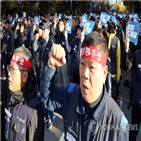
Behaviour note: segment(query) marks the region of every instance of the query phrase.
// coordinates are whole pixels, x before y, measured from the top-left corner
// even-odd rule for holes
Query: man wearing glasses
[[[9,141],[25,141],[23,140],[30,141],[39,141],[39,140],[43,141],[44,139],[44,124],[42,108],[39,100],[37,97],[37,87],[35,81],[35,80],[32,69],[32,56],[29,50],[25,47],[18,47],[14,52],[10,64],[7,68],[8,70],[8,82],[6,86],[6,82],[2,82],[2,102],[5,112],[5,118],[6,118],[4,134],[5,134],[5,139]]]

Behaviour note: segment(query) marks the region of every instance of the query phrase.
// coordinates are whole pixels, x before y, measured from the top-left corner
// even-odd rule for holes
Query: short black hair
[[[103,29],[102,28],[98,28],[96,31],[101,34],[103,34]]]
[[[84,29],[84,28],[82,24],[80,24],[76,26],[77,30],[80,29],[81,29],[81,33]]]
[[[80,21],[79,17],[76,17],[76,18],[78,21],[79,23]]]
[[[76,23],[76,18],[75,17],[71,18],[75,20]]]
[[[10,24],[10,23],[9,19],[6,19],[5,24]]]
[[[46,20],[44,19],[42,19],[42,23],[46,23]]]
[[[43,24],[41,21],[39,24],[39,28],[44,25]]]
[[[122,24],[121,18],[115,18],[119,20],[120,24]]]
[[[98,32],[95,31],[91,32],[91,33],[87,35],[82,44],[82,48],[84,45],[90,45],[95,47],[101,50],[108,56],[108,48],[106,39],[99,34]]]
[[[25,18],[28,22],[28,18],[26,17],[24,17],[23,22],[25,22]]]
[[[91,15],[90,20],[94,22],[95,20],[94,16],[92,16]]]
[[[65,27],[66,21],[66,20],[62,18],[61,18],[58,23],[59,24],[61,20],[64,24]]]
[[[26,26],[24,22],[21,22],[21,27],[23,24],[24,28],[25,30],[26,28]]]

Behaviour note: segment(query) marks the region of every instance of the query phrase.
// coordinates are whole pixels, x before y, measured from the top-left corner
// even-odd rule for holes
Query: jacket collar
[[[46,38],[48,39],[44,40],[45,44],[47,44],[49,40],[49,37]]]
[[[10,102],[15,103],[15,104],[19,103],[23,101],[27,101],[27,100],[37,96],[36,93],[37,95],[37,89],[36,85],[34,85],[32,81],[28,80],[26,84],[19,90],[13,93],[11,93]]]
[[[117,34],[116,30],[114,34],[111,33],[110,35],[109,31],[108,33],[106,29],[106,31],[107,37],[110,38],[115,38],[113,37]]]
[[[104,113],[106,105],[107,98],[107,94],[105,86],[102,88],[104,89],[103,92],[104,93],[101,101],[97,108],[93,113],[94,114],[92,114],[95,120],[97,120],[98,123],[100,123]],[[82,115],[86,114],[86,109],[84,105],[84,99],[82,97],[82,93],[79,99],[78,104],[76,108],[76,112]]]

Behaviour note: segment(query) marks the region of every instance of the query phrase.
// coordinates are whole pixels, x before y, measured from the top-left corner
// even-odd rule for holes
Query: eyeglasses
[[[7,69],[9,73],[10,72],[13,76],[14,72],[15,71],[28,71],[26,70],[22,70],[16,69],[9,65],[7,65]]]

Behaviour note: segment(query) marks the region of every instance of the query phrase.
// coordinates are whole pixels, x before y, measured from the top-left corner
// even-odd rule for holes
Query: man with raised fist
[[[100,34],[96,32],[92,32],[85,38],[82,44],[81,49],[81,56],[79,69],[80,79],[80,86],[72,83],[66,86],[62,87],[56,87],[54,84],[53,78],[56,68],[61,66],[66,63],[65,52],[64,48],[59,45],[54,44],[52,48],[50,53],[50,57],[47,64],[43,70],[41,76],[41,81],[40,88],[41,92],[42,100],[44,100],[44,105],[47,109],[58,112],[63,117],[64,121],[64,134],[65,132],[64,140],[90,141],[120,141],[124,140],[128,141],[129,136],[128,131],[128,127],[127,129],[128,122],[126,118],[119,107],[113,99],[107,93],[105,86],[105,81],[107,74],[108,69],[106,64],[107,60],[108,49],[106,41]]]

